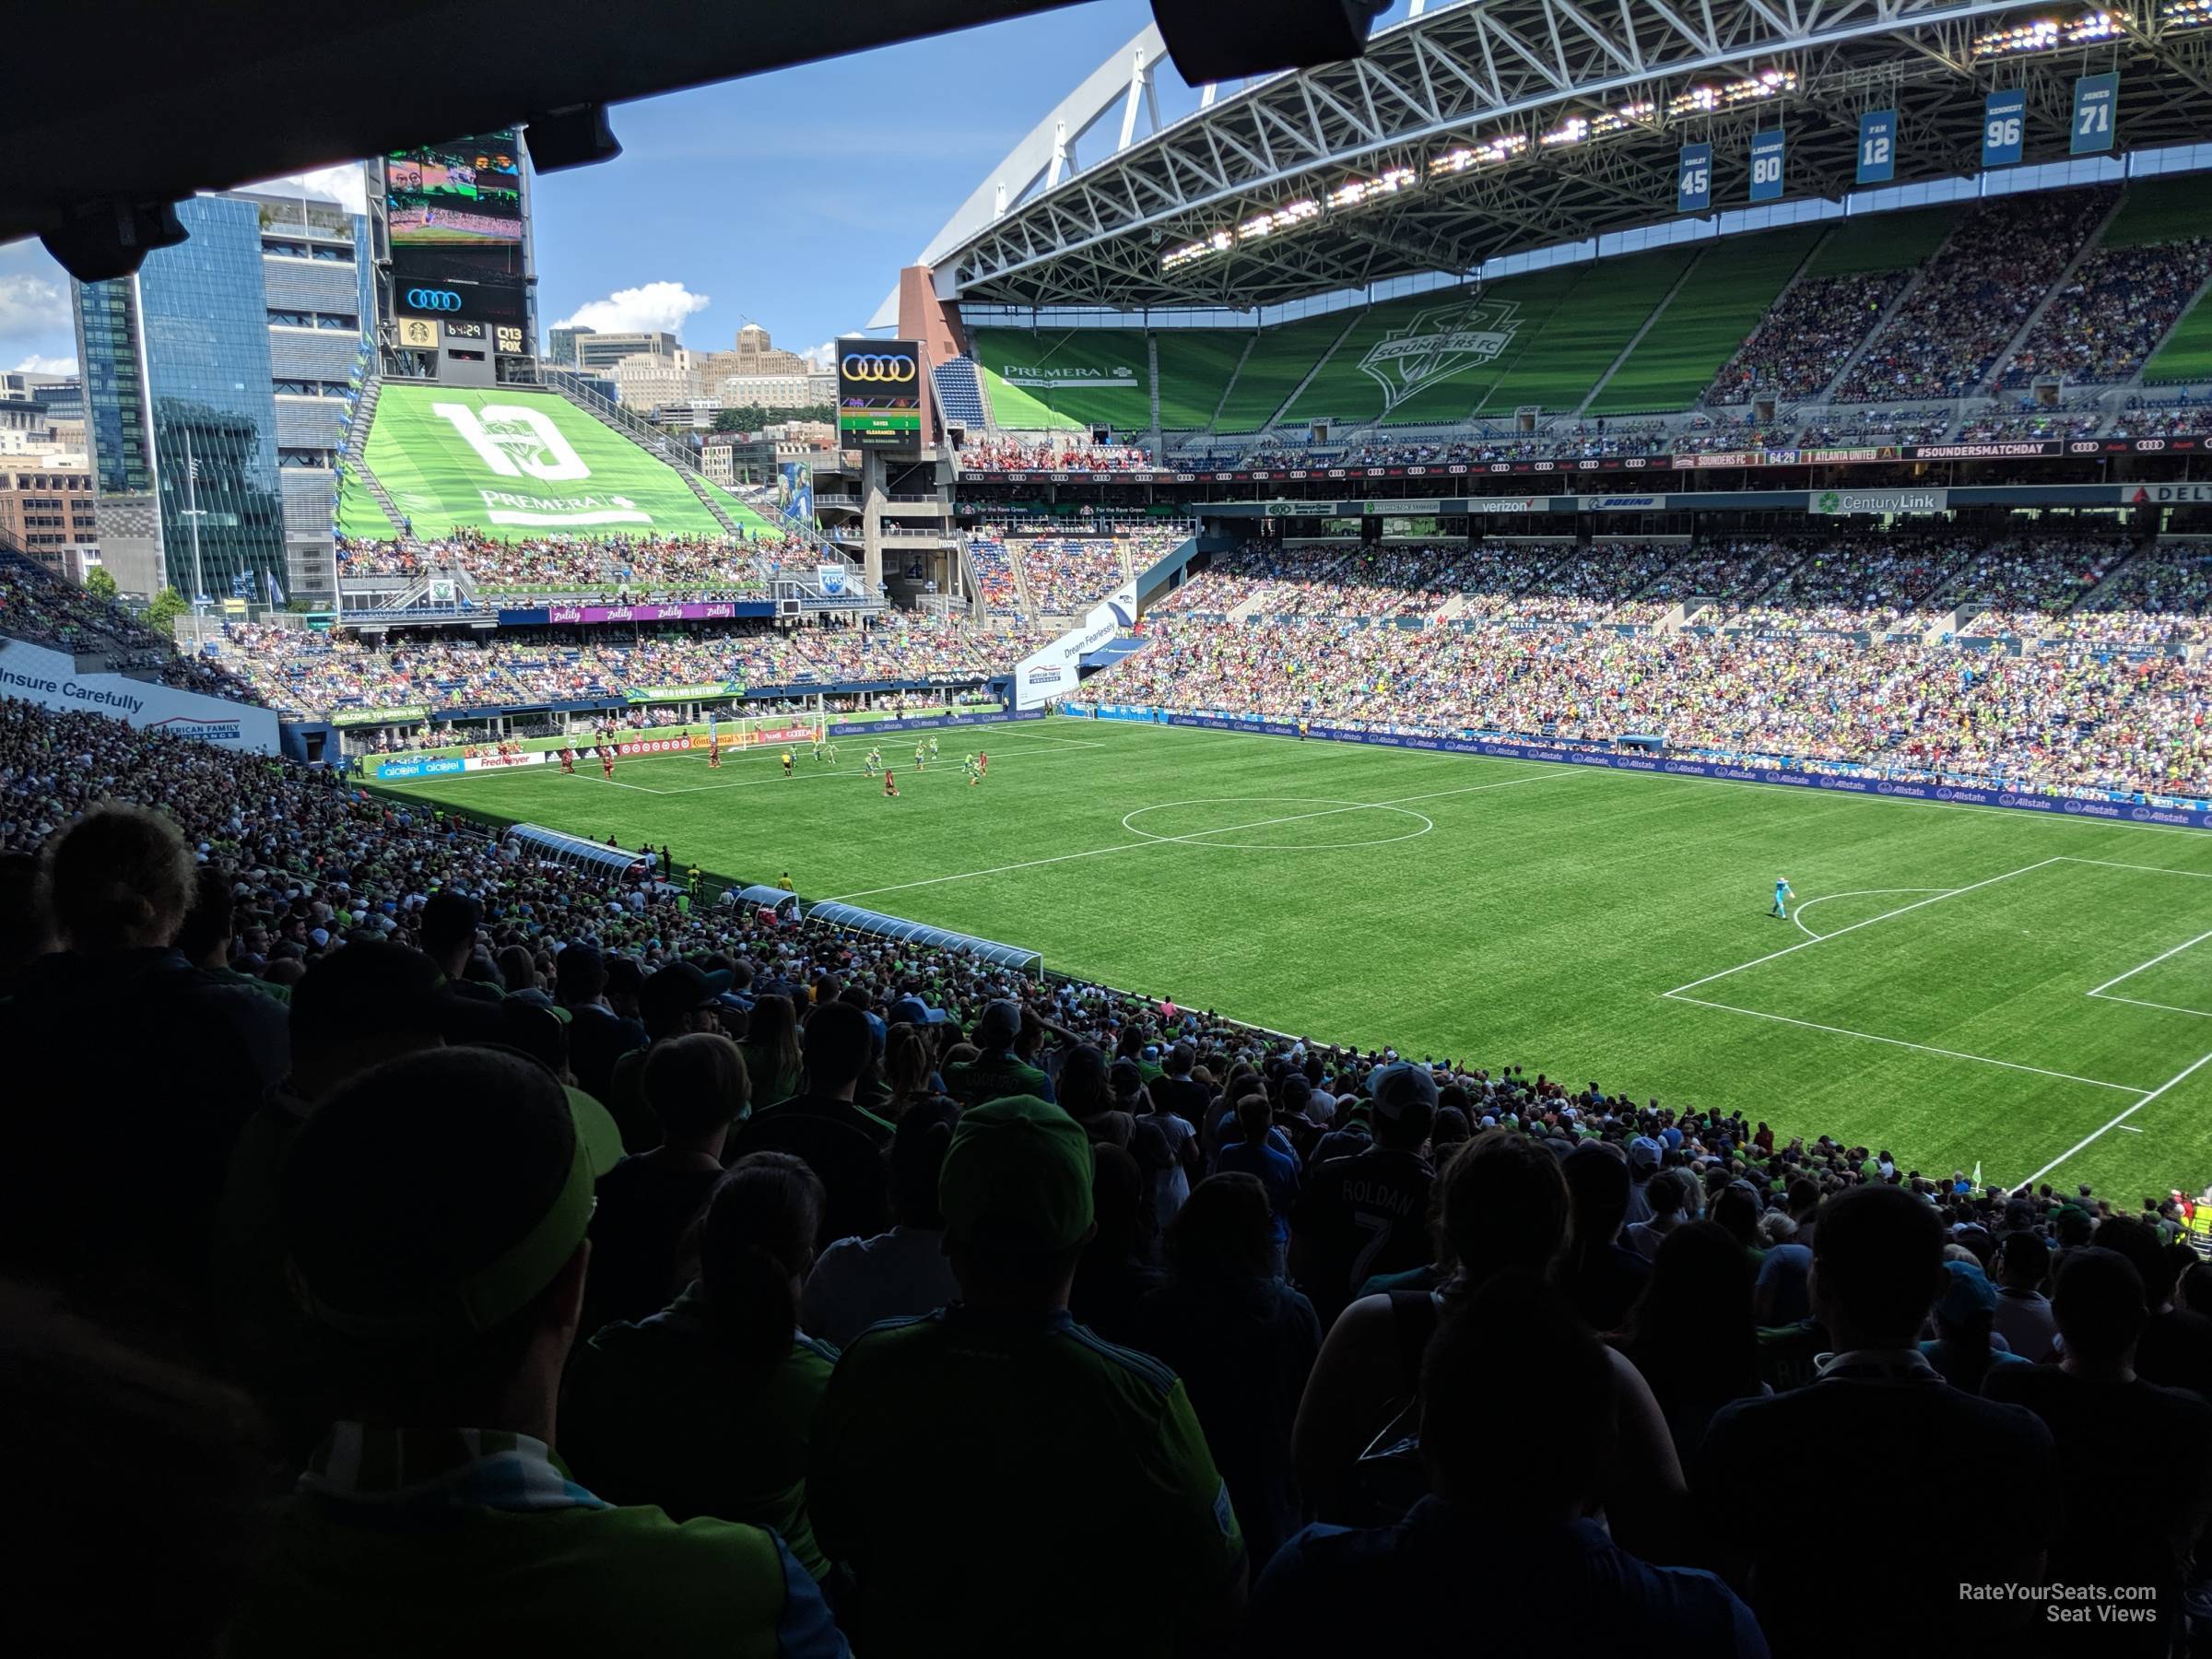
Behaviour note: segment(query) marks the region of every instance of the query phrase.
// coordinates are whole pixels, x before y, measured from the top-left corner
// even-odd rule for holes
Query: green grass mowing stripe
[[[2208,1045],[2203,1018],[2088,994],[2212,927],[2212,839],[2160,827],[1268,736],[1062,720],[981,743],[1005,764],[971,791],[951,765],[900,774],[900,801],[857,776],[791,787],[710,787],[698,757],[624,761],[618,777],[672,791],[586,789],[547,767],[500,774],[497,787],[428,779],[396,790],[634,844],[642,838],[726,876],[793,875],[803,895],[903,888],[862,900],[931,924],[1043,950],[1052,968],[1319,1038],[1539,1070],[1666,1103],[1739,1109],[1786,1134],[1834,1133],[1937,1174],[1982,1161],[1990,1179],[2018,1181],[2045,1167],[2132,1198],[2203,1181],[2212,1161],[2212,1066],[2188,1070]],[[1809,939],[1765,915],[1775,874],[1789,875],[1828,941],[1687,994],[1806,1023],[1713,1013],[1663,994]],[[2211,944],[2177,954],[2112,989],[2153,988],[2152,1002],[2195,1006],[2199,957],[2212,974]],[[2145,1092],[2149,1101],[2114,1126],[2115,1089],[1986,1063],[1993,1059]],[[1953,895],[1871,926],[1844,928],[1924,897],[1902,887]],[[1101,747],[1025,755],[1017,748],[1065,736]],[[2042,868],[1976,891],[1959,890],[2031,864]],[[1557,787],[1469,787],[1556,776]]]

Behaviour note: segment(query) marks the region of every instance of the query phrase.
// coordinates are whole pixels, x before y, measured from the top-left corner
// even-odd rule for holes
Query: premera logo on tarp
[[[1382,386],[1385,415],[1418,393],[1492,361],[1512,342],[1521,325],[1516,301],[1479,298],[1421,310],[1406,324],[1375,344],[1359,361],[1359,368]]]
[[[457,528],[518,535],[617,528],[664,534],[722,534],[720,524],[667,465],[557,397],[524,390],[385,385],[369,441],[368,465],[419,534],[441,535]]]

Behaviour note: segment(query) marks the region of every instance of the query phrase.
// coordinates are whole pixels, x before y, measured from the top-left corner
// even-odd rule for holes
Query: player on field
[[[1770,913],[1774,918],[1788,919],[1788,901],[1795,897],[1793,889],[1785,877],[1777,877],[1772,908]]]
[[[838,757],[838,750],[835,742],[831,740],[826,744],[825,748],[828,761],[833,767],[837,764]]]
[[[981,774],[974,756],[964,756],[960,768],[967,777],[970,788],[975,786],[981,782]]]
[[[603,745],[600,749],[600,757],[605,779],[610,782],[613,778],[615,767],[615,750],[611,745]]]
[[[864,767],[864,775],[873,777],[883,769],[883,759],[879,745],[871,747],[865,759]]]
[[[914,751],[914,764],[917,771],[923,770],[926,750],[924,743],[917,741]]]
[[[988,759],[987,752],[978,750],[978,767],[980,774],[987,777]]]
[[[927,747],[931,759],[936,759],[939,755],[939,744],[936,736],[933,734],[928,740]]]
[[[887,768],[883,773],[884,786],[884,793],[887,798],[895,798],[900,794],[895,784],[893,773]]]
[[[566,775],[574,775],[575,752],[572,747],[565,746],[559,751],[559,761],[562,772]]]
[[[783,777],[789,778],[793,775],[794,755],[790,747],[786,746],[782,754],[781,759]]]
[[[710,714],[707,724],[707,743],[708,747],[707,764],[710,769],[718,769],[723,765],[715,719]]]
[[[822,738],[818,734],[811,742],[811,758],[818,763],[821,762],[824,757],[824,744]]]

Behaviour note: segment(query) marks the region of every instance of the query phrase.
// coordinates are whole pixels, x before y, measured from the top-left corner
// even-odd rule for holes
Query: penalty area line
[[[2019,1063],[1833,1026],[1667,992],[1661,997],[1695,1006],[1883,1044],[2142,1096],[2137,1107],[2162,1090],[2147,1092],[2136,1088]]]
[[[2125,1120],[2162,1096],[2212,1061],[2212,1053],[2207,1053],[2156,1088],[2145,1094],[2136,1103],[2088,1135],[2057,1158],[2023,1180],[2015,1190],[2023,1192],[2091,1145],[2104,1135],[2116,1128],[2128,1128]]]

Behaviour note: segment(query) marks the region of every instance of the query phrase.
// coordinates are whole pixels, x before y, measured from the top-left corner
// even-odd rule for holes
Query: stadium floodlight
[[[1221,4],[1221,0],[1153,0],[1153,13],[1174,65],[1187,84],[1196,87],[1291,69],[1305,69],[1365,55],[1371,18],[1389,8],[1390,0],[1277,0],[1259,19],[1247,7]]]

